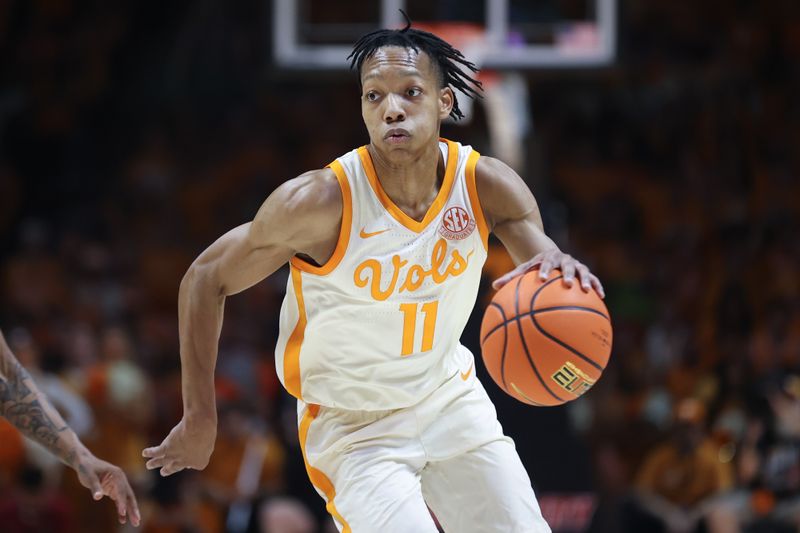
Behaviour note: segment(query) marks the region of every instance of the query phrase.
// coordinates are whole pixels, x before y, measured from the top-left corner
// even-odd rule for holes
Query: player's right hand
[[[207,466],[216,441],[216,422],[205,424],[189,424],[184,417],[170,432],[160,445],[142,450],[142,456],[149,459],[146,463],[146,468],[150,470],[159,468],[161,475],[165,477],[187,468],[202,470]]]

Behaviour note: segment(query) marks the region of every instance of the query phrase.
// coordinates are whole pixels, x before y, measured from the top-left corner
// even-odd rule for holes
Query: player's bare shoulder
[[[538,207],[532,193],[520,175],[506,164],[498,159],[482,155],[477,162],[475,170],[475,176],[476,186],[481,204],[489,227],[493,229],[498,224],[509,219],[519,219],[538,211]]]
[[[265,201],[251,224],[250,233],[251,240],[263,242],[278,240],[288,245],[298,253],[308,255],[318,262],[322,262],[329,257],[336,245],[342,218],[343,208],[342,192],[335,173],[328,167],[307,172],[280,185]]]

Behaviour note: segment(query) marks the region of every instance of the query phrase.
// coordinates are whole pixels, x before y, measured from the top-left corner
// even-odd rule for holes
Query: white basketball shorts
[[[322,497],[339,530],[346,533],[425,533],[438,531],[428,509],[433,511],[445,531],[455,533],[542,533],[551,531],[542,516],[529,479],[511,439],[503,435],[494,407],[474,372],[474,361],[470,353],[464,371],[455,374],[439,388],[414,406],[390,411],[348,411],[298,402],[300,441],[311,481]]]

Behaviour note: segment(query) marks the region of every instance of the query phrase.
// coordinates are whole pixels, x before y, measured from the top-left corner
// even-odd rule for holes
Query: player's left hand
[[[114,501],[117,510],[119,522],[124,525],[128,519],[133,526],[139,526],[141,518],[136,498],[125,474],[119,467],[102,460],[89,453],[84,455],[79,461],[75,467],[80,483],[91,491],[94,499],[99,500],[105,495]]]
[[[496,291],[515,278],[539,266],[539,277],[543,280],[547,279],[552,269],[556,268],[562,272],[564,285],[571,287],[577,277],[582,289],[587,292],[594,288],[600,297],[604,299],[605,295],[602,285],[597,277],[591,273],[587,267],[568,254],[564,253],[557,249],[550,249],[538,254],[531,259],[520,264],[513,270],[494,281],[491,285]]]

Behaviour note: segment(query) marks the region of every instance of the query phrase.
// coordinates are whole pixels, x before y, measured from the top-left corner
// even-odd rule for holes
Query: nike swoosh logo
[[[471,374],[474,367],[474,361],[466,373],[460,373],[461,379],[465,381],[468,379]]]
[[[361,238],[366,239],[383,233],[389,231],[390,228],[373,232],[366,232],[364,227],[363,229],[362,227],[359,234]]]

